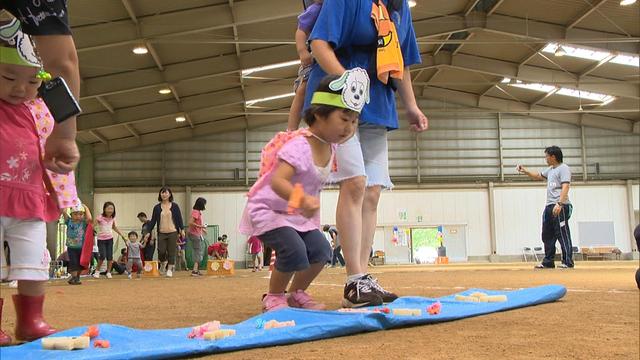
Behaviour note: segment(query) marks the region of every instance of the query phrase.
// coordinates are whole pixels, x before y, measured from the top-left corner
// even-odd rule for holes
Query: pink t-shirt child
[[[277,195],[269,185],[273,172],[265,173],[264,185],[255,190],[249,197],[239,227],[241,233],[251,236],[258,236],[275,229],[282,227],[291,227],[301,232],[305,232],[318,229],[320,225],[320,216],[318,211],[312,218],[307,218],[298,213],[288,215],[287,210],[288,201]],[[320,169],[314,164],[310,144],[305,136],[297,136],[286,143],[277,153],[277,158],[288,163],[295,168],[295,173],[290,182],[294,184],[299,183],[303,185],[305,194],[317,197],[326,181],[333,164],[333,154],[334,150],[332,146],[332,157],[326,167]]]
[[[194,224],[198,226],[190,226],[189,229],[189,234],[199,237],[203,235],[203,230],[201,227],[203,224],[202,215],[202,211],[193,209],[191,213],[191,217],[195,220]]]
[[[256,236],[252,236],[248,238],[249,253],[252,254],[256,254],[261,252],[262,250],[262,243],[258,237]]]
[[[98,224],[97,235],[97,240],[108,240],[113,239],[112,229],[115,222],[115,217],[106,217],[100,214],[96,219]]]

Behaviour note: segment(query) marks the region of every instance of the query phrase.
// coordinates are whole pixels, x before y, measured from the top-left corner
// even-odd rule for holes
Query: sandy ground
[[[640,359],[640,303],[634,275],[638,262],[578,262],[575,270],[531,270],[532,264],[474,264],[435,266],[387,266],[371,268],[371,272],[388,288],[402,295],[440,297],[472,287],[491,289],[510,289],[548,284],[562,284],[569,289],[563,300],[554,303],[445,323],[363,334],[306,343],[206,356],[202,359],[339,359],[347,357],[373,359]],[[123,276],[116,276],[112,279],[83,279],[83,285],[72,287],[61,281],[51,282],[47,289],[46,316],[50,323],[62,329],[105,322],[140,328],[165,328],[193,326],[211,320],[234,324],[257,314],[261,308],[260,298],[267,285],[266,272],[254,273],[242,269],[230,278],[211,277],[193,278],[183,271],[173,278],[144,278],[140,280],[128,280]],[[344,275],[342,269],[326,269],[312,286],[309,292],[333,309],[338,308],[342,294]],[[10,295],[16,292],[3,284],[0,288],[1,295],[5,300],[1,327],[11,335],[16,321]]]

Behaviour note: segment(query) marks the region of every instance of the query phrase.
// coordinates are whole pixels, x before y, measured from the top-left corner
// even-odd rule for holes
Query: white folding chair
[[[535,258],[537,262],[538,260],[537,256],[531,247],[523,247],[523,257],[525,262],[527,262],[529,261],[527,257],[528,254],[531,258]]]

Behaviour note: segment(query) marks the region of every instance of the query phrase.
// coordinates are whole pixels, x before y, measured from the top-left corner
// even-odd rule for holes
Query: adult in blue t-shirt
[[[370,251],[376,226],[377,206],[382,188],[389,188],[393,186],[389,177],[388,160],[387,131],[399,128],[394,89],[372,76],[370,88],[370,101],[360,113],[360,123],[356,136],[339,146],[337,152],[338,171],[332,175],[332,181],[340,183],[340,194],[337,209],[337,225],[341,235],[341,245],[346,259],[347,277],[344,292],[343,306],[377,305],[395,300],[396,295],[383,289],[372,276],[366,273]],[[315,89],[326,74],[341,74],[347,69],[358,67],[366,69],[372,74],[376,73],[375,66],[371,61],[375,59],[377,40],[377,30],[371,18],[373,0],[325,0],[310,37],[312,52],[317,62],[313,66],[308,82],[307,89]],[[427,118],[417,106],[411,83],[408,67],[421,62],[410,11],[406,0],[383,0],[396,27],[405,67],[403,80],[394,80],[394,84],[406,110],[406,117],[414,131],[425,131],[428,125]],[[305,109],[309,107],[313,91],[306,91]]]

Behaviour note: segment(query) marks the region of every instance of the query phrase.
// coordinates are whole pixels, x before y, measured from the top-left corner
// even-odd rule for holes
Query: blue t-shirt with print
[[[84,240],[86,230],[87,226],[86,222],[83,220],[79,222],[75,222],[68,218],[65,223],[67,228],[67,236],[66,245],[68,248],[72,248],[76,249],[78,248],[82,248]]]
[[[377,31],[371,18],[372,0],[325,0],[312,32],[308,40],[323,40],[328,42],[336,52],[338,59],[346,69],[360,67],[371,72],[370,63],[375,55],[377,40]],[[365,105],[360,116],[361,122],[384,126],[390,129],[398,129],[398,118],[394,92],[391,87],[380,82],[377,78],[372,78],[370,89],[370,103]],[[421,58],[412,23],[412,19],[408,4],[404,1],[405,3],[400,13],[394,11],[391,16],[396,26],[405,67],[420,63]],[[305,109],[309,107],[312,95],[322,79],[326,74],[317,63],[314,63],[308,81],[305,99]],[[382,1],[387,4],[387,0]]]

